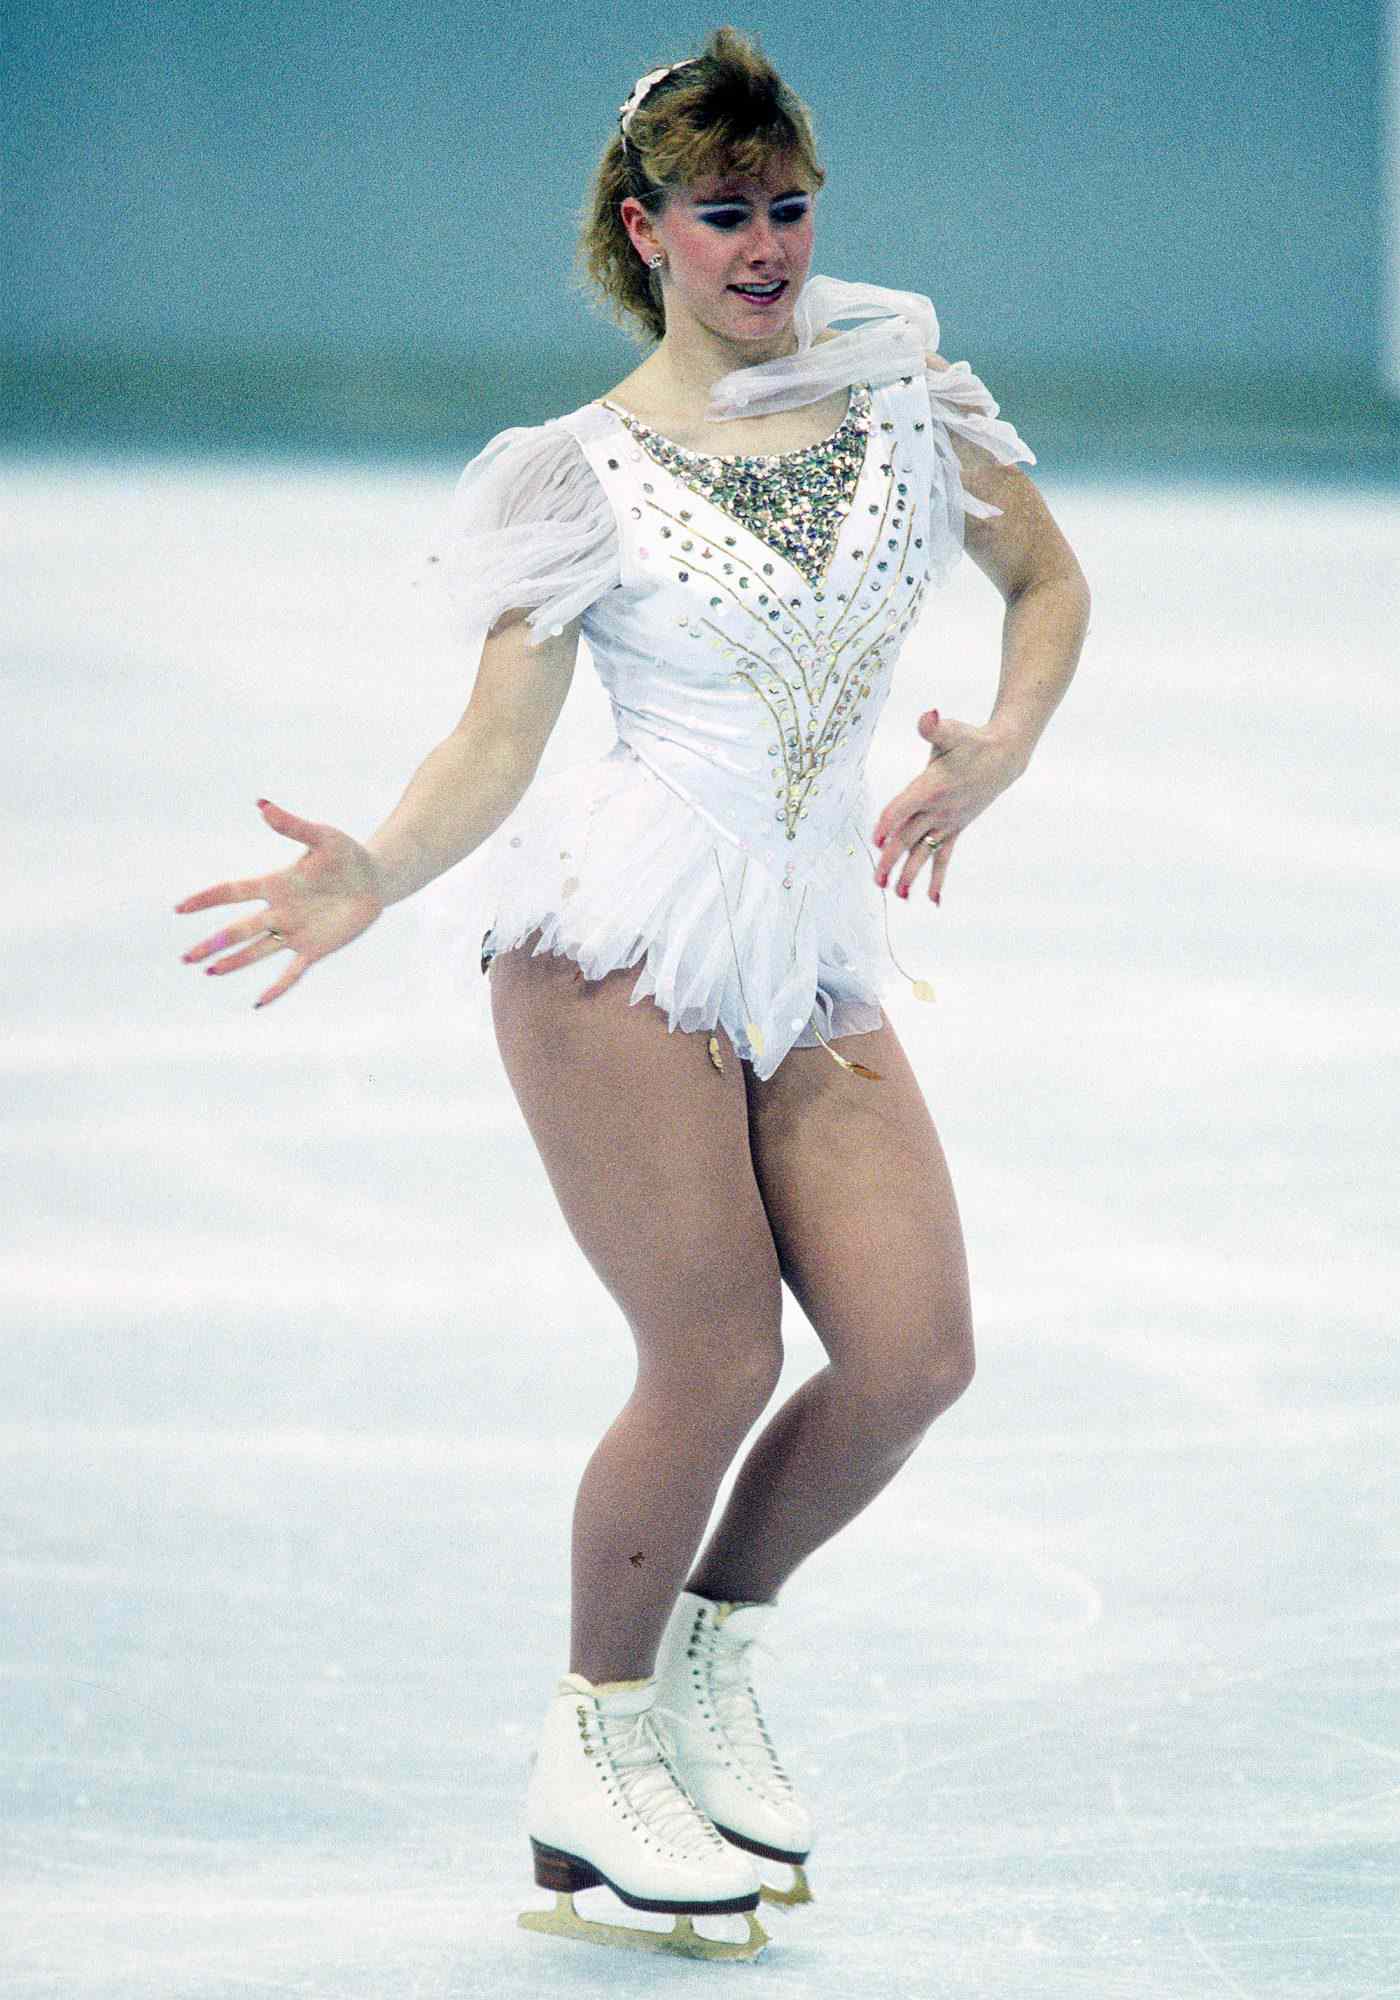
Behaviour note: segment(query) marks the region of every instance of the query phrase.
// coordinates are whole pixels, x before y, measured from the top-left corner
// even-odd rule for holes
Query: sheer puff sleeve
[[[933,419],[933,446],[943,477],[935,482],[934,507],[942,510],[949,538],[961,549],[965,517],[982,520],[997,518],[1002,510],[967,491],[954,440],[960,438],[984,451],[995,463],[1005,466],[1036,463],[1034,455],[1010,424],[1000,417],[998,404],[965,360],[950,364],[931,352],[924,355],[924,372]]]
[[[444,581],[458,624],[483,633],[507,610],[528,609],[532,645],[561,630],[620,580],[618,534],[611,506],[573,433],[557,419],[543,425],[503,430],[467,465],[457,484],[440,539]]]

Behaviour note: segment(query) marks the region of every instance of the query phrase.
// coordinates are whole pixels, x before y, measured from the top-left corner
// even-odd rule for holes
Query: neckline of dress
[[[634,426],[671,450],[688,458],[713,461],[728,465],[761,463],[778,464],[828,448],[836,442],[853,422],[856,414],[858,383],[848,385],[848,399],[846,411],[833,432],[812,444],[779,453],[753,453],[728,456],[684,446],[648,425],[633,413],[607,399],[598,398],[598,405],[618,417],[629,430]]]

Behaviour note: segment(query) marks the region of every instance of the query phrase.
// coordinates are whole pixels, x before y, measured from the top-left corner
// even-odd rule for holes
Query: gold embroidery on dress
[[[774,817],[794,843],[830,760],[839,757],[842,737],[878,693],[921,609],[929,580],[911,484],[914,468],[901,462],[891,420],[875,422],[869,385],[853,384],[846,418],[832,438],[796,452],[724,460],[674,445],[613,404],[607,404],[645,455],[720,515],[719,533],[705,534],[694,513],[644,477],[633,517],[640,524],[638,558],[707,593],[709,612],[741,611],[750,632],[741,640],[705,612],[681,611],[677,625],[707,639],[730,664],[729,679],[749,690],[772,730]],[[832,590],[829,576],[865,479],[869,537],[851,551],[849,587]],[[748,1006],[724,871],[714,853],[751,1055],[762,1056],[764,1040]],[[842,1069],[876,1081],[880,1073],[839,1053],[812,1016],[809,1025],[818,1042]],[[909,975],[894,956],[886,904],[882,911],[890,957],[920,999],[933,999],[932,986]],[[724,519],[763,545],[757,561],[741,554],[738,536],[724,532]],[[784,598],[780,570],[785,564],[800,582],[797,593]],[[710,1037],[707,1051],[714,1068],[723,1070],[717,1039]],[[794,955],[806,890],[791,925]],[[796,886],[790,865],[782,886]]]
[[[714,458],[673,445],[609,404],[648,457],[763,543],[777,560],[745,561],[734,534],[708,535],[695,522],[693,509],[670,503],[651,480],[642,480],[643,505],[632,510],[666,548],[639,547],[643,562],[659,554],[680,583],[710,586],[709,610],[739,609],[753,630],[745,643],[709,617],[680,613],[678,625],[705,634],[732,666],[730,680],[750,688],[772,727],[774,817],[793,842],[845,729],[859,720],[921,607],[927,580],[910,567],[913,549],[922,549],[907,477],[897,477],[888,420],[875,427],[870,386],[858,383],[852,387],[846,422],[825,442],[798,452],[733,460]],[[850,552],[858,565],[851,590],[823,588],[856,500],[874,438],[888,456],[879,465],[882,498],[865,501],[871,517],[869,543]],[[820,570],[814,566],[810,536],[792,549],[784,526],[812,509],[814,494],[821,502]],[[785,562],[811,587],[785,600],[776,574]],[[895,620],[889,616],[901,573],[913,593]],[[751,481],[738,500],[730,485],[738,468]],[[746,520],[733,508],[748,499],[757,518]],[[823,465],[838,458],[846,468],[839,478]]]
[[[828,630],[815,632],[799,614],[783,627],[765,661],[755,647],[735,647],[721,627],[709,618],[698,621],[735,665],[730,679],[749,688],[769,715],[775,733],[768,754],[775,759],[775,812],[789,840],[797,840],[800,823],[846,728],[858,721],[918,610],[923,595],[920,587],[892,633],[883,605],[871,607],[860,591],[884,586],[870,575],[874,563],[885,569],[890,558],[876,558],[874,549],[884,543],[902,569],[908,558],[914,516],[904,501],[895,499],[896,483],[889,481],[883,503],[867,503],[879,518],[870,553],[854,551],[864,562],[853,593],[839,593],[846,603]],[[844,632],[854,611],[866,608],[870,614]],[[901,509],[903,518],[890,522],[893,506]],[[783,672],[782,655],[794,671]],[[872,625],[880,628],[867,640]]]

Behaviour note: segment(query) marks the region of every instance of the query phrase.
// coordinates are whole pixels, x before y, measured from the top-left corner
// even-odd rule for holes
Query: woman
[[[974,375],[937,357],[934,309],[925,297],[809,276],[820,168],[807,114],[751,41],[722,27],[697,57],[639,80],[599,165],[583,247],[603,294],[656,344],[612,394],[543,426],[504,431],[466,468],[456,502],[453,558],[467,613],[487,634],[467,711],[367,843],[260,801],[267,823],[307,848],[285,871],[207,889],[179,907],[266,902],[186,954],[217,974],[292,952],[259,1007],[510,820],[483,959],[504,1064],[571,1230],[627,1318],[638,1352],[636,1387],[585,1470],[574,1519],[572,1661],[548,1711],[527,1801],[536,1879],[559,1897],[531,1926],[715,1957],[759,1950],[757,1900],[803,1901],[812,1822],[775,1755],[754,1696],[749,1660],[788,1576],[880,1492],[973,1373],[972,1329],[960,1222],[939,1139],[879,997],[881,891],[939,897],[961,831],[1019,775],[1072,674],[1088,618],[1082,573],[1019,463],[1034,462]],[[903,636],[964,542],[1006,600],[1001,686],[985,725],[922,717],[929,760],[871,823],[861,784],[866,749]],[[606,758],[526,791],[569,686],[581,632],[612,698],[619,740]],[[781,1282],[788,1283],[830,1357],[763,1428],[703,1549],[717,1489],[779,1378]],[[632,1907],[678,1913],[666,1934],[584,1922],[572,1892],[605,1881]],[[747,1911],[748,1941],[722,1945],[695,1933],[693,1913]],[[786,1891],[761,1883],[760,1859],[792,1865]]]

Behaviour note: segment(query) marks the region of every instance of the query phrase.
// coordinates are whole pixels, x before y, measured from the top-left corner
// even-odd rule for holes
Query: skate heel
[[[541,1842],[531,1837],[535,1883],[539,1886],[569,1895],[585,1889],[602,1885],[604,1878],[587,1863]]]

